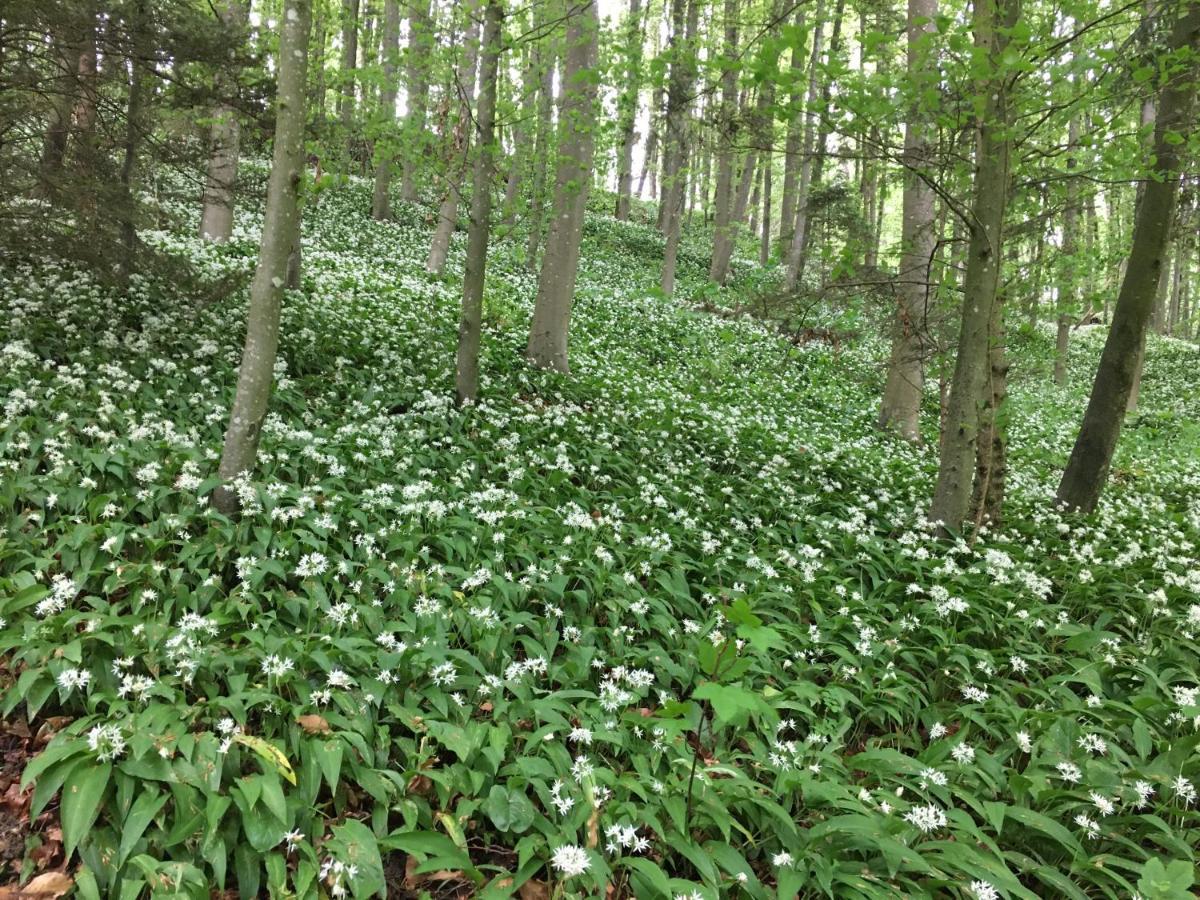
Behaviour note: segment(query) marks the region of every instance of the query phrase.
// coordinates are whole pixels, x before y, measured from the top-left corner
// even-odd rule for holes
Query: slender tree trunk
[[[1137,369],[1136,365],[1153,305],[1176,204],[1183,148],[1195,126],[1196,82],[1200,74],[1200,0],[1187,0],[1172,33],[1170,46],[1174,52],[1188,47],[1192,54],[1190,62],[1162,88],[1151,156],[1152,176],[1143,182],[1143,195],[1137,211],[1133,240],[1126,272],[1081,428],[1060,484],[1056,500],[1069,510],[1090,513],[1095,509],[1104,486],[1119,437],[1128,398]]]
[[[146,86],[145,68],[148,64],[153,70],[151,35],[149,28],[147,0],[135,0],[127,27],[130,31],[131,52],[129,62],[130,78],[122,162],[119,178],[120,188],[120,202],[119,206],[120,234],[123,256],[119,264],[120,279],[125,280],[135,268],[137,212],[136,181],[138,155],[145,128],[144,114]]]
[[[653,89],[649,117],[650,124],[645,157],[643,161],[643,166],[636,194],[640,197],[644,195],[647,181],[649,179],[649,191],[653,196],[658,197],[657,175],[659,148],[661,143],[660,136],[664,92],[660,84]]]
[[[721,79],[721,102],[718,137],[715,220],[709,278],[720,285],[725,285],[733,248],[733,188],[734,146],[736,134],[736,123],[738,35],[737,28],[738,6],[737,0],[724,0],[725,35]]]
[[[1066,270],[1060,274],[1058,289],[1058,302],[1054,378],[1055,384],[1061,387],[1066,385],[1070,334],[1073,311],[1077,305],[1078,269],[1077,261],[1078,249],[1079,189],[1077,178],[1072,174],[1076,167],[1076,154],[1079,140],[1080,124],[1077,115],[1069,123],[1067,198],[1063,221],[1062,254]]]
[[[763,195],[762,218],[762,230],[760,244],[760,265],[764,266],[768,263],[770,255],[771,235],[772,191],[773,167],[769,155],[763,164]]]
[[[798,199],[799,216],[793,239],[793,248],[786,277],[794,284],[802,284],[808,257],[808,249],[811,239],[811,216],[808,209],[813,187],[821,185],[823,169],[827,154],[827,143],[829,135],[829,126],[823,123],[818,129],[814,148],[809,181],[804,192]],[[845,0],[838,0],[832,23],[830,42],[827,57],[827,63],[833,63],[840,52],[842,23]],[[832,87],[832,76],[825,79],[821,92],[821,109],[829,109]]]
[[[200,237],[218,243],[226,243],[232,235],[235,190],[239,157],[240,126],[235,108],[227,95],[236,90],[238,77],[236,70],[219,69],[216,79],[216,94],[221,98],[213,110],[210,134],[210,147],[200,226]],[[227,0],[220,8],[221,23],[228,34],[228,44],[232,56],[241,45],[242,32],[247,21],[248,9],[242,0]]]
[[[804,125],[806,118],[801,112],[803,97],[798,87],[802,82],[805,58],[800,46],[793,46],[790,61],[792,90],[788,102],[788,122],[785,145],[784,176],[782,188],[778,238],[776,243],[778,256],[783,259],[791,242],[795,221],[796,189],[803,148]],[[804,29],[806,7],[802,4],[797,7],[794,23],[796,34]],[[821,12],[816,18],[819,24]]]
[[[409,35],[406,58],[407,105],[404,126],[404,157],[401,181],[401,198],[408,203],[417,200],[417,178],[427,143],[425,134],[427,114],[429,83],[429,63],[434,47],[431,0],[412,0],[409,5]]]
[[[390,218],[390,205],[389,192],[391,181],[396,98],[398,93],[396,76],[399,47],[400,13],[399,0],[385,0],[380,53],[383,60],[383,83],[380,98],[380,116],[384,129],[376,143],[377,164],[372,199],[372,216],[379,221]]]
[[[667,152],[664,173],[663,229],[666,243],[661,279],[661,290],[668,298],[673,295],[681,230],[689,136],[688,108],[690,104],[696,64],[692,43],[698,22],[698,0],[672,0],[672,18],[671,57],[666,116],[666,142]]]
[[[976,447],[976,468],[972,494],[971,507],[975,534],[985,522],[995,526],[1000,523],[1007,476],[1007,446],[1004,407],[1007,396],[1007,380],[1008,364],[1004,353],[1003,297],[998,291],[992,303],[989,331],[987,377],[981,401],[979,437]]]
[[[341,82],[341,94],[339,98],[338,113],[343,133],[345,161],[345,171],[349,171],[353,157],[356,92],[356,75],[358,51],[358,33],[360,0],[343,0],[342,56],[340,76]]]
[[[987,69],[974,91],[983,100],[976,128],[974,195],[968,225],[970,237],[964,286],[960,334],[941,451],[938,476],[929,518],[949,529],[956,529],[968,515],[972,493],[974,468],[981,421],[980,408],[987,387],[991,324],[994,313],[1002,255],[1002,226],[1008,198],[1011,134],[1008,86],[1010,75],[1002,65],[1012,27],[1019,17],[1020,0],[977,0],[973,13],[976,48],[985,56]]]
[[[817,0],[818,4],[814,25],[809,67],[809,79],[805,103],[804,124],[801,146],[801,165],[796,190],[794,219],[789,226],[791,243],[787,246],[784,284],[788,290],[795,288],[798,282],[798,256],[802,247],[801,234],[808,226],[808,199],[811,183],[814,147],[817,128],[816,108],[820,93],[820,74],[819,70],[822,48],[824,20],[824,0]]]
[[[931,164],[930,117],[934,111],[923,109],[919,101],[910,108],[905,129],[904,155],[905,175],[902,218],[901,253],[898,275],[896,317],[892,329],[892,348],[879,419],[880,428],[895,430],[905,440],[920,442],[920,410],[924,389],[924,366],[930,343],[927,326],[933,259],[937,244],[935,197],[932,188],[919,174]],[[936,33],[937,0],[909,0],[907,30],[907,67],[909,79],[920,80],[924,72],[937,67],[926,65],[935,54],[931,45]]]
[[[71,129],[71,120],[81,56],[83,52],[81,43],[77,34],[58,33],[53,36],[53,60],[56,70],[50,84],[53,95],[50,121],[45,135],[39,169],[38,197],[49,200],[56,200],[59,196],[60,181]]]
[[[491,207],[492,175],[496,146],[494,125],[496,109],[498,60],[501,48],[503,13],[503,0],[485,0],[485,18],[480,69],[480,94],[476,116],[478,136],[474,165],[471,206],[471,218],[466,259],[458,340],[456,376],[456,394],[459,406],[475,402],[478,395],[483,293],[485,280]]]
[[[625,79],[620,101],[618,130],[619,144],[617,164],[617,195],[615,215],[618,220],[627,221],[630,214],[633,172],[633,150],[637,141],[636,124],[639,105],[644,36],[644,30],[641,13],[641,0],[630,0],[627,24],[626,66]]]
[[[280,311],[289,259],[297,242],[300,226],[300,196],[304,172],[305,91],[311,0],[285,0],[281,23],[275,139],[259,257],[250,292],[246,339],[218,473],[223,482],[214,493],[214,507],[228,515],[235,512],[239,503],[235,491],[228,486],[231,480],[253,469],[272,387],[273,371],[278,347]]]
[[[528,166],[529,123],[533,121],[538,89],[538,73],[533,52],[526,47],[523,68],[519,119],[513,127],[512,138],[514,149],[507,176],[505,193],[502,204],[504,225],[511,226],[516,222],[521,190]]]
[[[595,0],[584,0],[568,21],[562,85],[564,90],[559,144],[560,148],[554,199],[554,211],[548,233],[526,353],[527,359],[535,366],[568,373],[568,334],[595,143],[597,86],[590,73],[598,57],[599,19]]]
[[[526,263],[531,270],[537,267],[539,250],[543,232],[544,209],[546,200],[546,187],[549,159],[554,142],[553,125],[553,109],[554,105],[553,86],[557,49],[548,37],[535,44],[534,51],[540,81],[537,104],[538,118],[534,152],[534,167],[529,216],[528,239],[526,251]]]
[[[474,100],[479,39],[479,24],[475,17],[481,0],[470,0],[465,11],[467,22],[462,55],[454,73],[455,82],[451,89],[452,96],[459,98],[459,110],[447,156],[447,168],[444,191],[426,265],[427,272],[439,274],[444,267],[448,254],[452,236],[457,225],[462,186],[467,165],[470,145],[470,125]]]

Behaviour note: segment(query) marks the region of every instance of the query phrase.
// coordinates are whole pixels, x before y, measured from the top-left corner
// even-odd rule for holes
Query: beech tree
[[[281,18],[274,146],[259,256],[250,292],[245,345],[218,470],[222,483],[213,494],[214,507],[227,514],[235,513],[239,501],[231,480],[253,469],[270,397],[279,338],[280,313],[290,258],[298,241],[300,225],[300,200],[304,179],[304,138],[307,56],[312,0],[285,0]]]

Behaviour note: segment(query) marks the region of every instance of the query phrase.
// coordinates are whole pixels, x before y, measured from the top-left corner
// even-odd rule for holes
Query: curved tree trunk
[[[1136,373],[1165,258],[1179,187],[1183,151],[1189,134],[1195,128],[1196,82],[1200,77],[1200,0],[1188,0],[1171,35],[1171,50],[1191,48],[1192,60],[1162,88],[1150,161],[1152,176],[1144,181],[1142,198],[1138,208],[1127,268],[1080,431],[1058,488],[1057,500],[1069,510],[1087,513],[1095,509],[1107,478]]]
[[[286,0],[282,16],[274,149],[258,263],[250,291],[246,339],[218,473],[223,483],[214,491],[214,507],[226,514],[234,513],[239,505],[236,493],[227,486],[232,479],[253,469],[271,390],[279,337],[280,310],[289,260],[298,242],[300,226],[300,195],[304,172],[305,89],[311,0]]]
[[[598,53],[599,19],[595,0],[585,0],[568,22],[564,58],[560,145],[553,213],[548,232],[526,352],[527,359],[535,366],[565,372],[569,371],[568,352],[569,323],[580,254],[585,209],[590,183],[595,140],[597,86],[589,71],[595,66]]]
[[[485,0],[486,5],[480,68],[480,93],[476,116],[478,138],[474,162],[470,225],[465,269],[456,361],[456,396],[459,406],[476,401],[478,395],[483,293],[485,280],[491,208],[493,166],[496,147],[494,127],[497,95],[497,76],[503,16],[503,0]]]
[[[905,129],[904,159],[905,171],[901,239],[902,251],[898,274],[896,317],[893,324],[891,353],[879,419],[879,427],[894,430],[907,441],[920,442],[920,410],[924,388],[924,366],[928,342],[927,324],[932,264],[937,242],[934,191],[918,173],[931,162],[929,111],[922,110],[918,101],[910,110]],[[929,49],[936,33],[937,0],[908,0],[907,67],[909,79],[920,79],[930,55]]]

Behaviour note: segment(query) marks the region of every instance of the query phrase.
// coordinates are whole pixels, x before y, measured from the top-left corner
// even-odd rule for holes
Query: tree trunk
[[[338,114],[343,133],[345,161],[345,171],[349,172],[353,155],[353,130],[355,114],[356,82],[356,74],[358,50],[358,25],[360,0],[343,0],[342,58],[340,75],[341,81],[341,94],[339,99]]]
[[[485,280],[491,208],[492,176],[496,147],[494,126],[496,109],[498,60],[501,49],[503,0],[485,0],[486,7],[480,68],[480,94],[476,115],[478,137],[474,163],[470,222],[463,288],[456,366],[456,393],[459,406],[475,402],[478,395],[483,293]]]
[[[968,514],[972,493],[974,465],[981,421],[980,408],[986,387],[990,353],[990,334],[1002,256],[1002,227],[1008,197],[1011,136],[1008,90],[1010,74],[1002,65],[1012,26],[1018,20],[1020,0],[977,0],[973,12],[976,48],[985,56],[987,70],[975,87],[975,94],[983,100],[976,128],[974,195],[968,224],[969,240],[959,339],[936,484],[929,519],[950,530],[959,527]]]
[[[665,247],[661,278],[661,290],[667,298],[673,296],[681,230],[689,135],[688,111],[696,67],[696,59],[692,43],[698,22],[698,0],[672,0],[672,24],[670,73],[667,97],[664,179],[662,212]]]
[[[736,125],[738,35],[737,28],[738,0],[724,0],[724,57],[721,76],[721,103],[718,139],[715,217],[709,278],[720,285],[725,285],[733,248],[733,161]]]
[[[980,437],[976,447],[976,466],[971,505],[975,534],[985,522],[994,526],[1000,523],[1007,476],[1007,446],[1004,407],[1007,395],[1007,377],[1008,365],[1004,353],[1003,298],[998,291],[992,304],[989,332],[987,379],[980,402]]]
[[[502,203],[503,221],[506,226],[512,226],[516,221],[521,189],[528,165],[529,124],[534,118],[538,86],[538,74],[533,51],[527,47],[524,54],[524,64],[522,68],[521,101],[519,117],[512,130],[513,152],[507,176],[505,192]]]
[[[760,265],[767,266],[770,254],[771,227],[773,166],[769,155],[763,164],[763,183],[762,230],[760,244]]]
[[[227,94],[237,90],[238,72],[222,68],[218,71],[215,81],[215,93],[221,98],[213,110],[210,134],[210,147],[200,226],[200,237],[216,243],[226,243],[232,235],[235,190],[239,155],[240,127],[236,110]],[[241,34],[248,17],[248,7],[240,0],[228,0],[219,8],[223,27],[228,33],[228,44],[233,54],[241,45]]]
[[[1065,272],[1060,272],[1058,291],[1058,301],[1054,377],[1055,384],[1061,387],[1066,385],[1070,334],[1073,313],[1077,305],[1078,273],[1077,257],[1078,253],[1079,187],[1077,179],[1073,174],[1077,164],[1075,154],[1079,143],[1080,123],[1077,115],[1069,122],[1068,155],[1067,161],[1068,175],[1066,188],[1067,200],[1063,220],[1062,255],[1065,265]]]
[[[311,0],[285,0],[281,24],[275,139],[259,257],[251,289],[244,349],[218,473],[223,482],[214,493],[214,507],[229,516],[238,508],[238,497],[228,482],[253,468],[270,395],[279,337],[280,310],[289,258],[298,241],[300,225],[299,201],[304,172],[305,91]]]
[[[534,45],[534,52],[540,82],[537,105],[537,134],[535,140],[533,182],[531,188],[526,264],[531,270],[537,267],[539,250],[542,238],[548,164],[554,140],[553,127],[553,111],[554,103],[553,88],[557,51],[549,35]]]
[[[123,282],[135,268],[137,212],[138,208],[135,184],[139,149],[146,126],[144,115],[146,84],[145,66],[153,67],[149,12],[146,0],[135,0],[127,26],[130,32],[130,55],[128,63],[130,73],[128,102],[125,117],[125,130],[121,167],[119,175],[120,193],[118,216],[120,223],[120,238],[123,254],[118,266],[119,276]]]
[[[568,372],[568,334],[595,143],[597,86],[591,72],[597,61],[598,51],[599,19],[595,0],[584,0],[568,22],[562,83],[564,91],[553,214],[548,232],[526,352],[529,362],[538,367]]]
[[[481,0],[470,0],[465,10],[468,25],[464,35],[463,53],[454,72],[455,83],[451,87],[451,95],[459,99],[459,110],[446,160],[445,184],[426,267],[428,273],[439,274],[444,267],[448,254],[452,236],[457,225],[462,186],[467,165],[470,145],[470,126],[474,97],[479,38],[479,24],[475,17]]]
[[[79,37],[72,28],[70,34],[58,33],[53,36],[53,51],[52,58],[55,70],[50,86],[53,96],[50,121],[45,134],[39,169],[39,182],[36,195],[43,199],[54,201],[58,199],[61,176],[70,134],[73,103],[72,98],[76,93],[78,73],[83,50]]]
[[[641,0],[630,0],[627,27],[626,65],[625,82],[619,105],[617,176],[617,195],[615,217],[625,222],[630,216],[633,172],[633,150],[637,140],[636,125],[640,93],[644,35],[641,13]]]
[[[879,427],[894,430],[905,440],[920,442],[920,410],[924,389],[924,365],[929,343],[927,326],[933,258],[937,244],[935,225],[935,195],[929,184],[918,175],[931,163],[930,118],[933,111],[923,109],[919,100],[909,110],[905,130],[904,153],[905,176],[902,217],[901,254],[898,275],[896,317],[893,324],[891,354],[879,418]],[[936,35],[937,0],[909,0],[907,30],[907,77],[919,82],[923,73],[937,67],[927,65],[931,58],[930,46]]]
[[[384,127],[376,142],[377,165],[372,198],[372,216],[379,221],[390,218],[390,206],[389,193],[391,178],[394,135],[395,109],[398,87],[396,77],[400,22],[399,0],[385,0],[380,52],[383,62],[383,83],[380,98],[380,118]]]
[[[798,282],[796,259],[801,247],[800,234],[807,226],[807,213],[808,199],[811,183],[814,144],[817,127],[816,108],[820,92],[820,77],[819,68],[822,50],[824,19],[824,0],[817,0],[818,4],[814,25],[809,67],[809,79],[805,103],[804,124],[800,153],[801,161],[795,199],[795,212],[789,225],[790,239],[786,250],[784,284],[787,289],[793,289]]]
[[[1191,49],[1191,61],[1162,88],[1150,162],[1151,176],[1143,182],[1143,198],[1138,208],[1128,265],[1081,428],[1059,486],[1057,500],[1069,510],[1090,513],[1095,509],[1107,478],[1122,425],[1124,413],[1137,368],[1138,348],[1142,346],[1166,250],[1178,192],[1183,149],[1194,126],[1196,80],[1200,75],[1200,0],[1188,0],[1171,35],[1171,50]]]
[[[414,0],[409,5],[409,34],[406,63],[407,106],[404,127],[404,158],[401,182],[401,198],[407,202],[414,202],[418,197],[416,177],[424,155],[429,83],[428,68],[434,45],[431,11],[431,0]]]
[[[808,256],[808,249],[811,239],[811,216],[808,208],[813,187],[821,185],[823,168],[826,159],[829,128],[827,124],[822,123],[818,129],[812,159],[810,176],[805,188],[797,198],[798,216],[786,278],[792,286],[802,284]],[[840,51],[841,39],[841,29],[845,0],[837,0],[837,5],[834,15],[826,64],[834,63]],[[821,92],[820,109],[830,108],[832,81],[832,77],[825,79]]]
[[[776,244],[778,255],[783,259],[791,242],[794,225],[797,182],[803,147],[804,124],[807,118],[801,114],[802,95],[794,86],[788,99],[788,122],[785,145],[784,178],[782,187],[779,232]],[[805,61],[801,46],[794,46],[791,50],[791,83],[795,86],[801,83]],[[797,34],[804,29],[806,7],[800,4],[796,11],[794,25]],[[821,11],[819,9],[816,21],[820,22]]]

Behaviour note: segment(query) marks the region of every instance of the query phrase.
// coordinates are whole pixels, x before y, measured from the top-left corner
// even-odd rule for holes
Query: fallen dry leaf
[[[307,734],[331,734],[332,730],[329,724],[325,718],[317,714],[299,715],[297,722]]]
[[[547,900],[550,896],[549,890],[547,884],[543,882],[532,879],[522,884],[518,891],[520,900]]]
[[[62,872],[46,872],[34,878],[23,887],[16,885],[0,887],[0,900],[56,900],[70,891],[75,884],[72,877]]]

